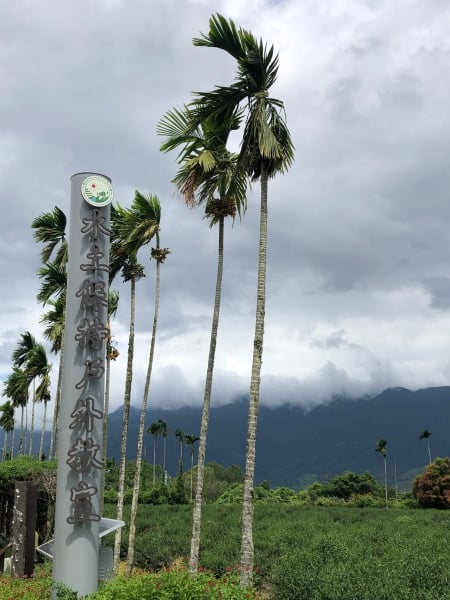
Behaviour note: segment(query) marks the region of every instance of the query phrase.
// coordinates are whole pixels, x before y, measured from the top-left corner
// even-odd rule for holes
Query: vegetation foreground
[[[121,576],[106,584],[92,597],[106,600],[183,598],[196,600],[218,598],[226,599],[259,598],[282,600],[440,600],[450,600],[450,548],[448,544],[450,524],[448,511],[401,509],[302,506],[260,504],[255,507],[255,590],[241,590],[238,583],[238,570],[240,538],[240,506],[215,504],[204,507],[204,531],[199,579],[194,579],[188,574],[184,557],[188,557],[191,528],[191,506],[142,505],[137,522],[136,556],[146,572],[140,570],[130,578]],[[0,600],[23,597],[31,600],[48,598],[51,582],[47,566],[47,575],[37,573],[33,580],[12,580],[7,577],[1,579]],[[60,596],[69,600],[71,595]]]

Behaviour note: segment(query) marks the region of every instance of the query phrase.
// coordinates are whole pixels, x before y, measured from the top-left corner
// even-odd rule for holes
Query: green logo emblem
[[[113,200],[113,189],[110,181],[102,176],[96,175],[92,175],[83,180],[81,187],[81,193],[86,202],[94,206],[102,207],[107,205]]]

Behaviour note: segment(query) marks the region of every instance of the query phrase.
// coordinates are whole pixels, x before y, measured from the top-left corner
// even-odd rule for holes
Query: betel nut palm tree
[[[108,336],[106,342],[106,358],[105,381],[105,386],[103,414],[102,449],[102,459],[104,467],[102,471],[102,483],[101,488],[102,492],[101,505],[103,511],[104,499],[103,494],[105,487],[107,457],[108,435],[109,413],[111,363],[115,361],[120,354],[116,347],[112,344],[111,325],[111,319],[116,315],[119,305],[119,292],[115,290],[108,290],[108,297],[107,322],[107,328]]]
[[[196,574],[198,567],[205,460],[210,407],[222,288],[224,248],[224,222],[227,217],[234,219],[236,212],[240,214],[245,211],[247,180],[246,174],[237,168],[237,155],[227,151],[227,142],[231,132],[239,127],[240,119],[238,110],[220,111],[192,125],[191,105],[178,109],[173,109],[167,112],[158,124],[157,133],[167,138],[161,147],[162,152],[179,149],[178,160],[180,167],[173,180],[186,204],[191,207],[197,204],[205,203],[205,217],[209,220],[210,228],[218,223],[218,255],[215,294],[208,359],[201,420],[197,470],[197,476],[189,566],[191,572]]]
[[[420,433],[419,438],[420,440],[424,440],[424,438],[427,442],[427,446],[429,463],[430,465],[432,461],[431,452],[429,439],[432,434],[432,432],[426,429]]]
[[[29,449],[28,454],[32,455],[34,431],[35,413],[35,408],[36,402],[44,402],[44,413],[43,427],[45,428],[46,411],[47,405],[50,399],[50,373],[51,365],[49,364],[45,348],[42,344],[37,342],[33,335],[28,331],[21,334],[21,339],[16,349],[13,354],[13,360],[16,365],[24,368],[26,372],[30,377],[30,381],[33,385],[32,402],[32,414],[30,430]],[[42,437],[43,429],[41,429],[41,441]]]
[[[182,473],[183,470],[183,453],[184,437],[185,433],[184,432],[181,428],[177,427],[174,432],[174,434],[178,441],[180,446],[179,468]]]
[[[34,368],[30,369],[29,364],[35,351],[37,344],[35,337],[28,331],[26,331],[20,335],[20,339],[12,355],[12,361],[15,367],[22,368],[28,377],[30,386],[33,381],[35,391],[35,378],[38,374]],[[30,440],[33,436],[34,422],[34,415],[35,395],[33,390],[32,399],[32,414],[31,433]],[[22,435],[19,442],[19,448],[22,449]],[[26,445],[26,435],[25,437],[25,447]],[[26,428],[28,434],[28,425]],[[27,406],[25,406],[25,410],[27,410]],[[29,392],[27,396],[29,397]]]
[[[147,431],[153,438],[153,473],[152,484],[155,488],[156,480],[156,438],[161,435],[161,428],[160,421],[156,421],[151,423],[149,427],[148,426]]]
[[[125,208],[117,204],[111,206],[111,226],[112,232],[110,242],[110,283],[120,271],[123,282],[130,282],[130,321],[129,330],[123,411],[119,460],[119,473],[117,511],[117,519],[122,521],[123,513],[126,468],[126,461],[127,439],[131,401],[131,394],[133,375],[133,367],[135,332],[136,282],[144,276],[144,267],[139,263],[137,258],[139,247],[137,243],[131,246],[127,241],[132,232],[129,214],[130,209]],[[118,528],[115,533],[114,556],[113,572],[117,573],[119,565],[122,529]]]
[[[29,376],[24,369],[13,365],[12,371],[5,380],[2,395],[10,400],[14,408],[20,408],[21,410],[20,430],[19,435],[18,450],[18,454],[22,456],[23,449],[24,411],[28,401],[29,393],[29,386],[31,381]]]
[[[142,469],[144,433],[147,407],[153,364],[159,311],[160,293],[160,269],[170,252],[168,248],[160,248],[160,232],[161,210],[159,199],[154,195],[150,194],[146,196],[136,190],[133,203],[129,213],[134,222],[130,228],[132,232],[129,238],[129,244],[138,242],[140,246],[148,245],[153,238],[156,242],[156,246],[151,248],[150,256],[156,263],[154,313],[146,377],[139,421],[132,503],[130,516],[127,563],[129,574],[133,568],[135,551],[136,521]],[[165,434],[167,436],[167,426]]]
[[[242,518],[241,569],[241,584],[246,587],[252,583],[253,569],[253,496],[256,436],[258,414],[264,330],[266,273],[268,203],[268,180],[277,174],[285,172],[293,162],[294,148],[285,120],[283,101],[269,96],[269,90],[277,79],[279,60],[274,48],[257,39],[252,33],[236,26],[233,22],[218,14],[211,17],[209,23],[209,32],[193,40],[194,45],[221,49],[231,55],[237,62],[237,76],[230,86],[216,86],[212,92],[196,93],[194,112],[194,125],[220,113],[233,114],[239,106],[244,112],[244,124],[238,162],[239,168],[245,171],[251,179],[260,181],[260,217],[256,312],[250,387]]]
[[[5,460],[7,452],[7,442],[9,433],[14,430],[15,423],[14,418],[14,413],[15,409],[11,401],[8,400],[0,406],[0,426],[3,430],[4,434],[3,446],[2,455],[2,460]],[[13,451],[11,446],[11,452],[10,454],[12,458]]]
[[[55,310],[48,315],[51,321],[47,323],[49,339],[52,343],[52,352],[59,353],[59,360],[58,379],[56,391],[49,454],[49,459],[56,454],[59,414],[61,399],[63,354],[64,346],[63,341],[66,280],[66,267],[68,259],[68,242],[66,234],[67,219],[65,213],[56,205],[52,211],[43,213],[33,220],[31,226],[35,231],[33,236],[36,241],[44,244],[41,253],[41,260],[44,266],[38,273],[40,279],[44,281],[43,286],[38,295],[38,299],[43,305],[55,303],[53,307]],[[65,279],[61,284],[61,278]]]
[[[192,503],[193,497],[193,488],[194,466],[194,456],[195,444],[200,438],[195,434],[186,434],[184,435],[186,445],[190,450],[191,465],[190,472],[191,470],[190,477],[190,500]]]
[[[388,506],[388,498],[387,475],[387,441],[384,439],[379,439],[375,448],[375,452],[379,453],[383,457],[384,463],[384,477],[385,497],[385,501],[386,509]]]
[[[56,456],[58,437],[58,426],[61,398],[63,367],[65,312],[67,280],[66,264],[60,265],[49,262],[38,270],[38,276],[41,281],[41,286],[36,298],[45,307],[50,307],[41,317],[40,322],[45,325],[44,334],[46,338],[51,342],[51,351],[59,356],[58,376],[54,407],[52,428],[50,441],[49,458],[50,460]]]

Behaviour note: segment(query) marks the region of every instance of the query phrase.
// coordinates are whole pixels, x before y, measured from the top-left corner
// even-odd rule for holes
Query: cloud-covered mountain
[[[433,457],[449,455],[448,425],[450,418],[450,387],[437,387],[412,392],[404,388],[387,389],[377,396],[356,401],[340,397],[310,410],[291,404],[273,407],[261,406],[257,442],[256,481],[268,480],[272,486],[287,485],[298,489],[316,480],[325,480],[346,470],[361,472],[368,470],[381,480],[384,472],[383,460],[375,451],[377,440],[384,437],[387,441],[389,485],[394,486],[396,477],[400,490],[410,490],[412,479],[428,463],[427,442],[419,440],[419,434],[426,429],[431,430],[430,444]],[[223,465],[244,464],[245,442],[247,419],[247,402],[243,400],[211,409],[206,461],[216,461]],[[167,440],[167,467],[169,474],[176,475],[179,455],[179,445],[174,433],[177,427],[188,433],[198,433],[200,426],[200,409],[187,407],[169,411],[149,408],[147,415],[147,428],[153,420],[164,419],[170,428]],[[110,416],[109,425],[110,438],[108,455],[118,458],[122,411],[118,410]],[[130,415],[128,457],[134,459],[139,410],[132,408]],[[146,435],[146,459],[152,461],[153,441],[150,435]],[[162,462],[162,442],[160,437],[157,441],[157,461]],[[185,450],[185,469],[189,461]]]

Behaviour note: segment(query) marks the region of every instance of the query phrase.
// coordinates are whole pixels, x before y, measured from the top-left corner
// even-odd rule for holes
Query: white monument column
[[[107,314],[109,275],[110,205],[113,195],[110,178],[92,173],[80,173],[72,176],[69,240],[69,259],[67,269],[67,282],[61,403],[58,423],[57,474],[53,578],[83,596],[96,591],[98,586],[98,572],[100,504],[102,473],[102,441],[105,359],[107,336]]]

